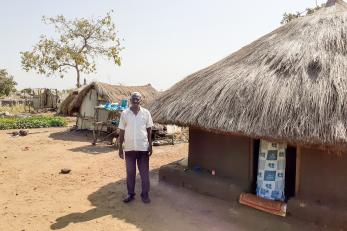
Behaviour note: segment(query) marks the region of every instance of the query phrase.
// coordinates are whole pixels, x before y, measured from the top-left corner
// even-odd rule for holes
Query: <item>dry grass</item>
[[[0,112],[8,112],[12,114],[17,115],[15,114],[25,113],[25,109],[24,105],[17,105],[13,106],[0,106]]]
[[[78,111],[78,110],[82,103],[85,96],[89,93],[91,89],[95,89],[99,97],[106,101],[111,102],[118,102],[122,99],[129,98],[131,93],[136,91],[141,93],[143,103],[146,104],[153,99],[158,95],[158,91],[155,90],[150,84],[142,86],[132,86],[112,85],[104,83],[98,82],[92,82],[92,83],[82,88],[76,90],[69,95],[61,104],[59,108],[59,112],[64,115],[70,115],[74,112]]]
[[[272,32],[216,63],[187,77],[162,94],[150,107],[153,117],[157,122],[199,127],[204,129],[230,133],[242,134],[253,137],[268,138],[296,143],[325,144],[334,145],[347,142],[347,90],[347,4],[340,0],[329,1],[329,7],[324,8],[311,15],[294,20]]]

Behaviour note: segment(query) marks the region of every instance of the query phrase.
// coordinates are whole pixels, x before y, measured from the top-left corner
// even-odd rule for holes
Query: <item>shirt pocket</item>
[[[145,115],[141,115],[140,118],[141,125],[146,124],[147,120],[146,116]]]

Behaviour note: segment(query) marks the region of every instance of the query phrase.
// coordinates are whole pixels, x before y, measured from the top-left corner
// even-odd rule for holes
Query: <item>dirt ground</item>
[[[146,231],[185,230],[207,230],[211,231],[222,230],[327,230],[327,229],[289,218],[284,219],[248,208],[235,203],[230,203],[210,197],[198,194],[182,188],[177,188],[158,181],[158,167],[187,156],[188,144],[181,144],[156,147],[150,161],[151,177],[151,204],[143,204],[139,198],[130,204],[123,204],[121,199],[125,194],[125,162],[117,157],[117,152],[110,146],[106,144],[90,145],[91,134],[85,132],[69,131],[65,128],[44,128],[30,130],[31,134],[25,137],[12,138],[7,131],[0,131],[0,230],[12,231],[51,230],[81,230],[85,231],[94,230],[121,230],[125,231],[140,230]],[[59,173],[62,168],[70,168],[72,173],[64,175]],[[140,189],[137,183],[137,189],[138,195]]]

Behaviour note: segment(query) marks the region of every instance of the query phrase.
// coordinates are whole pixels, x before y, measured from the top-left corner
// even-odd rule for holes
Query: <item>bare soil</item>
[[[26,230],[81,230],[85,231],[94,230],[136,230],[153,231],[176,230],[327,230],[327,229],[288,218],[284,219],[241,206],[235,202],[234,204],[192,192],[182,188],[177,188],[158,181],[158,167],[186,157],[188,152],[188,144],[182,144],[154,147],[154,153],[150,160],[151,178],[151,204],[143,204],[139,198],[129,204],[124,204],[121,199],[126,195],[125,178],[125,165],[123,160],[119,159],[116,150],[111,146],[104,143],[91,146],[91,134],[87,132],[70,131],[66,128],[44,128],[30,130],[29,136],[12,138],[9,131],[0,131],[0,230]],[[71,169],[70,173],[65,174],[60,173],[63,168]],[[137,183],[137,191],[139,196],[140,187]]]

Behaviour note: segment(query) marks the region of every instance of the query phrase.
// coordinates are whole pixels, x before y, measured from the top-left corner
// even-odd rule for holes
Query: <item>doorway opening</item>
[[[295,196],[295,188],[296,182],[295,184],[296,172],[296,147],[294,146],[290,146],[288,145],[285,152],[285,178],[284,187],[285,201],[289,201],[287,200]],[[258,169],[260,145],[260,141],[259,139],[255,139],[254,141],[253,139],[253,164],[252,162],[253,170],[252,168],[253,174],[253,178],[251,188],[251,193],[256,194],[257,183]]]

